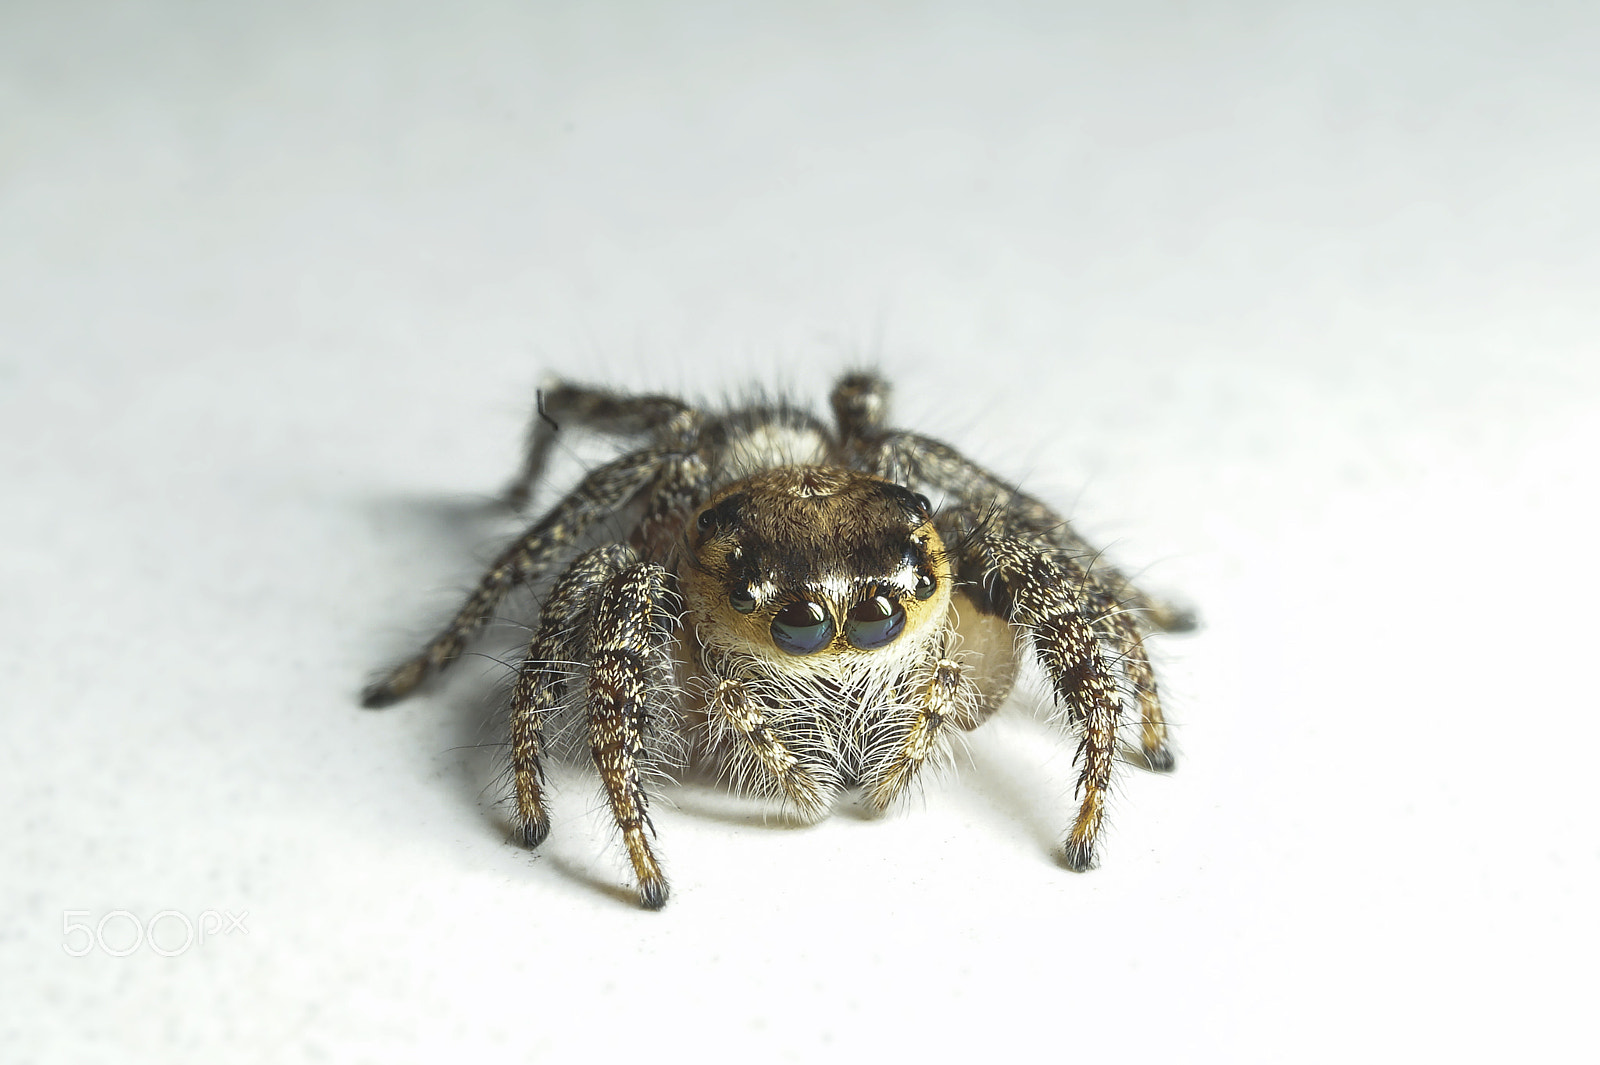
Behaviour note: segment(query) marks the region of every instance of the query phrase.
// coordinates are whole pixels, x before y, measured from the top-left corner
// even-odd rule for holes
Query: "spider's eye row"
[[[853,647],[864,650],[874,650],[890,644],[899,636],[905,627],[906,615],[903,607],[895,599],[879,594],[867,598],[854,606],[849,612],[845,628],[846,637]]]
[[[737,612],[747,614],[753,612],[758,604],[752,589],[747,586],[732,590],[729,594],[729,602]]]
[[[924,571],[918,573],[914,591],[916,598],[920,600],[926,600],[934,594],[937,586],[936,578],[930,573]]]
[[[816,652],[829,644],[833,636],[833,622],[826,609],[818,603],[807,601],[798,601],[789,604],[777,612],[771,626],[772,639],[778,648],[792,655],[806,655]]]

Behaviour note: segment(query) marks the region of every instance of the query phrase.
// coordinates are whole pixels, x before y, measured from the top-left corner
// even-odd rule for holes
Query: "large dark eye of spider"
[[[845,629],[846,637],[852,646],[864,650],[878,649],[894,641],[904,629],[906,617],[903,607],[896,600],[880,594],[869,597],[852,607],[847,617]]]
[[[775,646],[792,655],[806,655],[816,652],[832,641],[833,625],[830,615],[820,604],[807,601],[797,601],[789,604],[777,612],[770,628]]]

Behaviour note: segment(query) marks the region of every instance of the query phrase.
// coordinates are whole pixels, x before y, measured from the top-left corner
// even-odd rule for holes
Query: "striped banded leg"
[[[536,581],[562,555],[572,549],[596,522],[616,512],[650,483],[673,456],[656,450],[631,453],[590,473],[574,490],[530,530],[501,553],[448,624],[416,655],[364,690],[362,704],[373,709],[391,704],[413,692],[426,678],[451,664],[514,587]]]
[[[995,537],[983,539],[976,545],[994,581],[1002,585],[1010,621],[1025,628],[1050,681],[1056,700],[1082,737],[1074,761],[1080,766],[1077,790],[1081,805],[1064,845],[1064,859],[1074,871],[1085,871],[1097,865],[1096,845],[1104,820],[1105,804],[1116,753],[1122,701],[1118,685],[1119,667],[1111,644],[1119,642],[1116,630],[1106,625],[1101,614],[1083,593],[1084,572],[1046,553],[1026,538]]]
[[[1041,501],[1005,481],[938,440],[905,431],[863,432],[860,438],[847,440],[849,449],[863,467],[899,483],[922,485],[949,494],[968,515],[960,520],[969,528],[987,527],[993,533],[1031,536],[1051,545],[1056,554],[1081,560],[1093,560],[1093,579],[1126,606],[1140,610],[1152,628],[1171,633],[1191,632],[1198,623],[1193,611],[1146,596],[1116,569],[1099,560],[1098,551],[1081,538],[1066,520]]]
[[[606,545],[579,556],[562,575],[543,604],[540,627],[531,641],[513,690],[509,724],[512,771],[516,799],[515,831],[526,847],[536,847],[548,836],[549,820],[543,796],[543,728],[546,716],[566,702],[571,678],[579,669],[586,650],[585,632],[594,601],[611,578],[634,561],[632,552],[620,545]]]
[[[838,380],[830,396],[830,403],[833,410],[840,438],[850,444],[868,439],[882,430],[887,417],[890,389],[888,383],[875,374],[866,372],[846,374]]]
[[[654,713],[664,710],[672,682],[672,664],[669,652],[672,618],[667,612],[668,600],[676,598],[662,566],[637,562],[608,579],[598,597],[590,621],[587,702],[591,751],[615,822],[621,832],[632,865],[642,906],[656,910],[665,904],[669,888],[649,841],[648,797],[640,775],[649,755],[647,745]]]
[[[1160,703],[1156,679],[1143,644],[1144,633],[1138,616],[1105,595],[1097,595],[1094,601],[1105,624],[1113,630],[1121,650],[1121,667],[1140,711],[1140,754],[1147,769],[1157,772],[1170,772],[1175,768],[1176,760],[1169,744],[1168,730]]]
[[[526,505],[534,484],[542,475],[557,432],[563,427],[575,427],[612,435],[635,436],[656,432],[675,421],[698,422],[698,417],[684,402],[662,395],[631,395],[561,383],[539,390],[536,409],[527,433],[523,462],[502,495],[506,503],[517,510]]]

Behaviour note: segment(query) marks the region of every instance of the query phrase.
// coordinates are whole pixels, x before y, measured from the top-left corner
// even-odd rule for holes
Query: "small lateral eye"
[[[926,600],[933,595],[937,587],[937,581],[932,574],[925,572],[918,572],[914,592],[917,600]]]
[[[906,617],[903,607],[895,600],[883,595],[874,595],[855,605],[849,612],[846,625],[846,636],[851,645],[861,650],[874,650],[887,645],[896,639],[904,629]]]
[[[709,509],[700,513],[696,523],[698,528],[703,531],[708,531],[715,527],[716,523],[716,518],[714,512]]]
[[[757,605],[757,600],[749,586],[730,590],[729,597],[729,602],[736,611],[744,614],[748,614],[754,611]]]
[[[771,626],[771,632],[774,643],[778,648],[792,655],[806,655],[816,652],[831,642],[833,634],[833,624],[830,615],[820,604],[807,601],[797,601],[789,604],[777,612]]]
[[[927,496],[920,493],[916,493],[913,498],[925,516],[932,516],[932,506],[931,502]]]

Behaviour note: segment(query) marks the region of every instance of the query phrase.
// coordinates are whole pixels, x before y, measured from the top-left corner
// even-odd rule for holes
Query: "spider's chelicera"
[[[532,847],[548,834],[544,772],[547,718],[562,708],[579,712],[645,907],[662,906],[668,888],[654,853],[644,778],[662,763],[673,737],[687,737],[739,786],[782,797],[802,818],[821,818],[842,790],[856,788],[879,810],[903,794],[925,764],[945,758],[952,730],[971,730],[988,717],[1010,693],[1026,647],[1040,662],[1065,724],[1078,733],[1078,811],[1065,841],[1065,859],[1077,871],[1093,867],[1114,760],[1125,745],[1147,769],[1170,770],[1174,763],[1143,638],[1149,631],[1186,629],[1191,620],[1137,591],[1050,508],[932,439],[886,426],[887,385],[874,375],[852,374],[839,381],[832,395],[833,427],[788,404],[758,405],[712,414],[665,396],[631,396],[572,386],[549,389],[534,420],[524,463],[507,496],[519,507],[540,475],[559,424],[641,439],[642,446],[596,469],[498,557],[465,604],[426,648],[365,690],[368,707],[393,703],[456,659],[511,589],[557,572],[513,690],[509,741],[517,833]],[[946,500],[937,511],[923,489]]]

